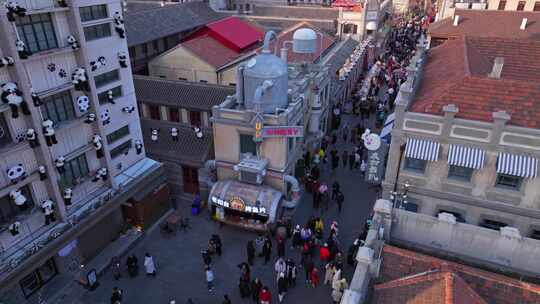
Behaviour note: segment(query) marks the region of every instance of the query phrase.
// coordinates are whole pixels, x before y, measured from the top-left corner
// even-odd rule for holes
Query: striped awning
[[[505,174],[527,178],[533,178],[537,176],[538,159],[529,156],[521,155],[517,155],[508,153],[500,152],[498,156],[497,165],[497,173]]]
[[[477,148],[467,147],[459,145],[450,145],[448,157],[448,164],[454,166],[458,166],[470,168],[475,169],[480,169],[483,167],[485,158],[485,151]]]
[[[426,140],[412,138],[408,138],[406,144],[405,155],[406,157],[430,161],[437,161],[438,159],[440,144],[437,142]]]

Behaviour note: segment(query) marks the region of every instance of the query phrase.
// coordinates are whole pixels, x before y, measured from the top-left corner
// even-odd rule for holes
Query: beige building
[[[472,10],[487,10],[510,11],[526,11],[524,12],[540,11],[540,1],[534,0],[489,0],[485,1],[465,0],[458,1],[440,0],[437,3],[437,11],[436,20],[441,20],[453,16],[456,9],[465,10],[469,9]]]

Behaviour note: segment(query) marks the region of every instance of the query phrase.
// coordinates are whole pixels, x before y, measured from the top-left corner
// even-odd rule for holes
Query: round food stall
[[[215,183],[212,188],[209,195],[209,208],[213,219],[228,224],[251,230],[260,231],[265,231],[271,229],[273,225],[283,214],[282,202],[283,194],[280,192],[266,185],[256,185],[244,183],[236,180],[223,180]]]

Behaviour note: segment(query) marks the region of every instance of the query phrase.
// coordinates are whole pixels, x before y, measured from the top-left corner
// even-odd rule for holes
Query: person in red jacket
[[[322,265],[326,264],[330,256],[330,252],[328,246],[329,245],[325,243],[322,247],[321,246],[319,251],[320,255],[320,259],[322,263]]]
[[[313,288],[315,288],[317,287],[319,283],[319,279],[318,270],[316,267],[313,267],[310,277],[311,277],[311,283]]]
[[[271,294],[268,287],[266,286],[264,286],[261,290],[259,294],[260,303],[263,304],[271,304]]]

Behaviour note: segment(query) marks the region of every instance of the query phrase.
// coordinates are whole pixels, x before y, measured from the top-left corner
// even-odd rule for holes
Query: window
[[[519,11],[523,11],[525,7],[526,2],[524,1],[519,1],[517,7],[517,9],[515,10]]]
[[[50,119],[55,124],[66,121],[73,120],[76,116],[73,101],[70,91],[66,91],[47,97],[42,100],[44,104],[41,108],[41,111],[44,119]]]
[[[194,194],[198,194],[199,192],[199,185],[198,172],[197,168],[194,168],[186,166],[182,166],[182,170],[183,180],[182,180],[184,192]]]
[[[540,1],[536,1],[538,2],[535,2],[533,9],[533,11],[540,11]]]
[[[127,153],[131,147],[132,141],[130,140],[128,140],[110,151],[111,158],[113,159],[123,154],[127,154]]]
[[[98,96],[99,104],[102,105],[108,103],[108,94],[107,94],[109,90],[108,90],[98,94]],[[111,89],[113,95],[113,99],[117,99],[117,98],[122,96],[122,88],[123,87],[119,86]]]
[[[504,188],[514,190],[518,190],[520,189],[523,178],[521,177],[503,174],[498,174],[497,177],[496,183],[496,187]]]
[[[450,166],[448,176],[449,179],[459,180],[469,182],[471,179],[472,174],[474,169],[465,167],[457,166]]]
[[[234,86],[232,87],[236,86],[236,83],[229,83],[229,86]]]
[[[493,220],[485,219],[481,222],[480,226],[486,228],[496,230],[500,230],[500,228],[508,226],[508,224]]]
[[[198,82],[203,83],[208,83],[208,81],[206,80],[201,80]]]
[[[103,19],[108,17],[107,9],[107,5],[103,4],[102,5],[98,5],[82,7],[79,8],[80,17],[82,22],[85,22],[94,20]]]
[[[506,4],[506,0],[500,0],[499,3],[497,10],[505,10]]]
[[[252,155],[256,155],[256,144],[253,140],[253,136],[248,134],[240,134],[240,152],[241,154],[246,153],[251,153]]]
[[[0,114],[0,148],[10,144],[13,142],[4,114]]]
[[[100,24],[92,26],[84,27],[84,34],[86,41],[90,41],[111,36],[111,32],[110,23],[103,23],[105,24]]]
[[[114,131],[106,136],[108,145],[109,144],[111,144],[124,137],[130,134],[129,127],[128,125],[125,126],[120,128],[115,131]]]
[[[425,160],[410,158],[406,158],[405,161],[405,165],[404,167],[406,170],[413,171],[420,173],[424,173],[427,161]]]
[[[10,198],[8,194],[1,198],[0,199],[0,226],[7,225],[11,224],[20,215],[26,213],[30,213],[32,208],[31,208],[34,204],[30,190],[28,185],[20,188],[23,195],[27,198],[26,207],[22,208],[16,206]]]
[[[51,258],[42,265],[29,274],[19,281],[22,290],[25,297],[28,298],[43,286],[54,277],[58,274],[57,268],[53,259]]]
[[[538,240],[540,240],[540,230],[532,230],[532,231],[529,236],[531,238]]]
[[[155,40],[152,42],[154,54],[155,53],[159,52],[159,49],[158,40]]]
[[[201,113],[197,111],[189,111],[189,121],[192,126],[195,126],[200,127],[201,125]]]
[[[175,122],[180,122],[180,118],[179,109],[177,108],[169,108],[169,120]]]
[[[65,167],[66,171],[62,178],[62,186],[67,187],[71,187],[75,186],[81,182],[81,178],[82,179],[89,175],[88,163],[85,154],[81,154],[75,158],[65,162]]]
[[[187,78],[179,77],[178,79],[182,81],[187,81]]]
[[[150,119],[157,120],[161,120],[160,106],[156,105],[147,105],[148,109],[149,109]]]
[[[115,81],[118,81],[120,77],[119,76],[119,72],[118,70],[114,70],[109,72],[108,72],[98,75],[94,77],[96,88],[99,88],[104,86]]]
[[[443,213],[448,213],[454,215],[454,218],[455,216],[457,222],[465,223],[466,222],[464,218],[460,213],[452,211],[444,210],[439,210],[438,214]]]
[[[245,6],[245,10],[248,11],[250,11],[250,5],[248,2]]]
[[[21,39],[25,44],[28,50],[32,53],[57,48],[58,45],[52,21],[50,14],[34,14],[21,17],[16,17],[16,23],[17,31]]]

